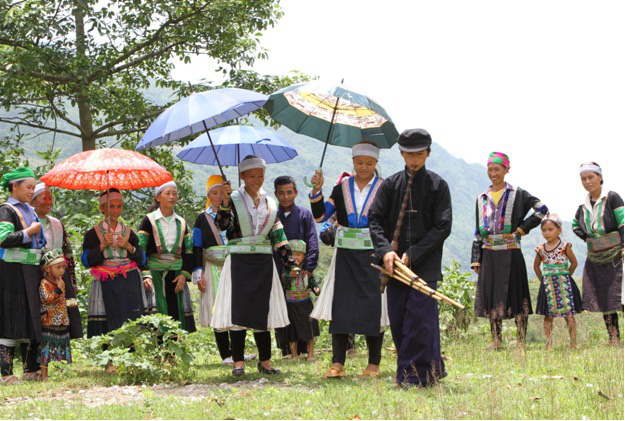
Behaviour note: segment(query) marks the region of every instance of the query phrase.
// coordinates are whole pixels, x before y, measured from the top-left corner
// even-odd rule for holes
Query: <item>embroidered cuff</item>
[[[190,273],[186,271],[183,270],[179,273],[183,275],[184,275],[187,280],[187,281],[191,281],[192,279],[192,277]]]
[[[311,203],[314,203],[319,201],[322,200],[323,196],[321,189],[316,195],[309,194],[309,199]]]
[[[231,210],[231,206],[225,207],[221,205],[219,207],[220,210],[225,211],[229,211]]]
[[[152,276],[151,271],[147,270],[146,271],[142,271],[141,274],[142,278],[152,278]]]
[[[480,267],[481,265],[481,263],[475,262],[476,263],[471,263],[470,267],[472,268],[476,267]]]

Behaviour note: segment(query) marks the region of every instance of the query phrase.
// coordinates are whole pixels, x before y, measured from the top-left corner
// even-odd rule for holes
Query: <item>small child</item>
[[[309,278],[303,277],[299,272],[296,278],[291,278],[288,273],[282,273],[282,281],[285,287],[288,314],[290,323],[285,329],[285,339],[289,342],[289,346],[293,360],[298,358],[298,341],[307,340],[307,361],[314,361],[314,337],[319,336],[319,330],[318,321],[309,317],[313,310],[313,306],[310,294],[311,290],[317,295],[319,294],[318,284],[312,274]],[[290,240],[289,243],[295,260],[300,268],[306,256],[306,243],[302,240]]]
[[[537,247],[534,268],[536,274],[541,281],[537,304],[536,313],[544,315],[544,329],[547,342],[545,348],[549,351],[552,347],[553,317],[564,317],[567,323],[570,339],[570,349],[576,349],[576,324],[574,314],[581,312],[581,298],[579,290],[575,282],[571,276],[574,272],[578,265],[577,260],[571,248],[571,243],[563,242],[560,237],[562,230],[562,223],[560,217],[556,214],[548,212],[540,224],[543,236],[547,242]]]
[[[66,287],[62,277],[65,272],[66,264],[64,257],[58,251],[53,249],[44,254],[42,261],[45,277],[41,281],[39,290],[42,326],[42,340],[39,350],[39,361],[41,369],[41,380],[45,382],[48,378],[48,362],[53,361],[66,361],[71,364],[71,357],[68,307],[76,307],[77,303],[75,299],[66,300],[65,291]]]

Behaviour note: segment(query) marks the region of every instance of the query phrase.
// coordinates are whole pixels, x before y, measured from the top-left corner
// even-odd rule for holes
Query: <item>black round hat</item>
[[[398,143],[400,151],[405,152],[419,152],[425,150],[431,146],[432,142],[431,136],[426,130],[422,129],[407,129],[401,133],[398,139]]]

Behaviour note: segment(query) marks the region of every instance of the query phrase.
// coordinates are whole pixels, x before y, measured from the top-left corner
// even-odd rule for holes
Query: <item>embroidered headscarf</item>
[[[501,152],[492,152],[489,157],[488,160],[487,165],[491,163],[495,163],[503,165],[506,168],[510,168],[510,161],[507,155]]]
[[[56,249],[52,249],[44,254],[41,261],[43,266],[51,266],[60,263],[64,263],[65,259],[63,255]]]
[[[291,247],[292,252],[297,252],[305,254],[306,252],[307,245],[306,244],[303,240],[290,240],[289,243],[290,249]]]
[[[208,197],[208,196],[213,188],[221,187],[223,184],[223,180],[222,176],[218,175],[212,175],[208,177],[206,185],[206,190],[207,200],[206,204],[205,209],[208,209],[211,205],[210,197]]]
[[[558,214],[550,212],[547,212],[547,213],[541,222],[541,226],[546,222],[550,221],[553,222],[559,229],[562,225],[562,221]]]
[[[112,200],[121,200],[123,203],[123,198],[122,193],[116,190],[111,190],[101,194],[99,198],[99,204],[102,205]]]

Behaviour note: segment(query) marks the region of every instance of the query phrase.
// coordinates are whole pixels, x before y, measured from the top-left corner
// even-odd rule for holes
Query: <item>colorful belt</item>
[[[341,226],[337,227],[335,241],[335,247],[339,248],[361,250],[366,250],[373,249],[373,245],[370,234],[369,228],[349,228]]]
[[[231,239],[226,247],[226,255],[233,254],[273,254],[273,248],[270,242],[266,237],[256,236],[244,237],[232,240]]]
[[[621,245],[621,241],[620,236],[618,232],[613,232],[608,234],[588,239],[587,246],[588,251],[592,253],[600,252],[611,248],[616,247]]]
[[[12,263],[16,263],[32,265],[39,265],[43,254],[43,250],[39,249],[8,248],[0,248],[0,259]]]
[[[219,266],[223,266],[225,259],[227,250],[227,246],[214,246],[207,248],[204,252],[204,257],[205,261],[211,264]]]
[[[482,248],[490,250],[505,250],[520,249],[521,245],[520,236],[516,234],[492,234],[483,239],[483,244]]]
[[[303,290],[286,290],[285,297],[286,295],[286,301],[291,302],[295,302],[304,301],[310,299],[310,290],[307,288]]]
[[[570,275],[569,264],[565,263],[566,264],[543,264],[542,271],[543,276],[566,275]]]

